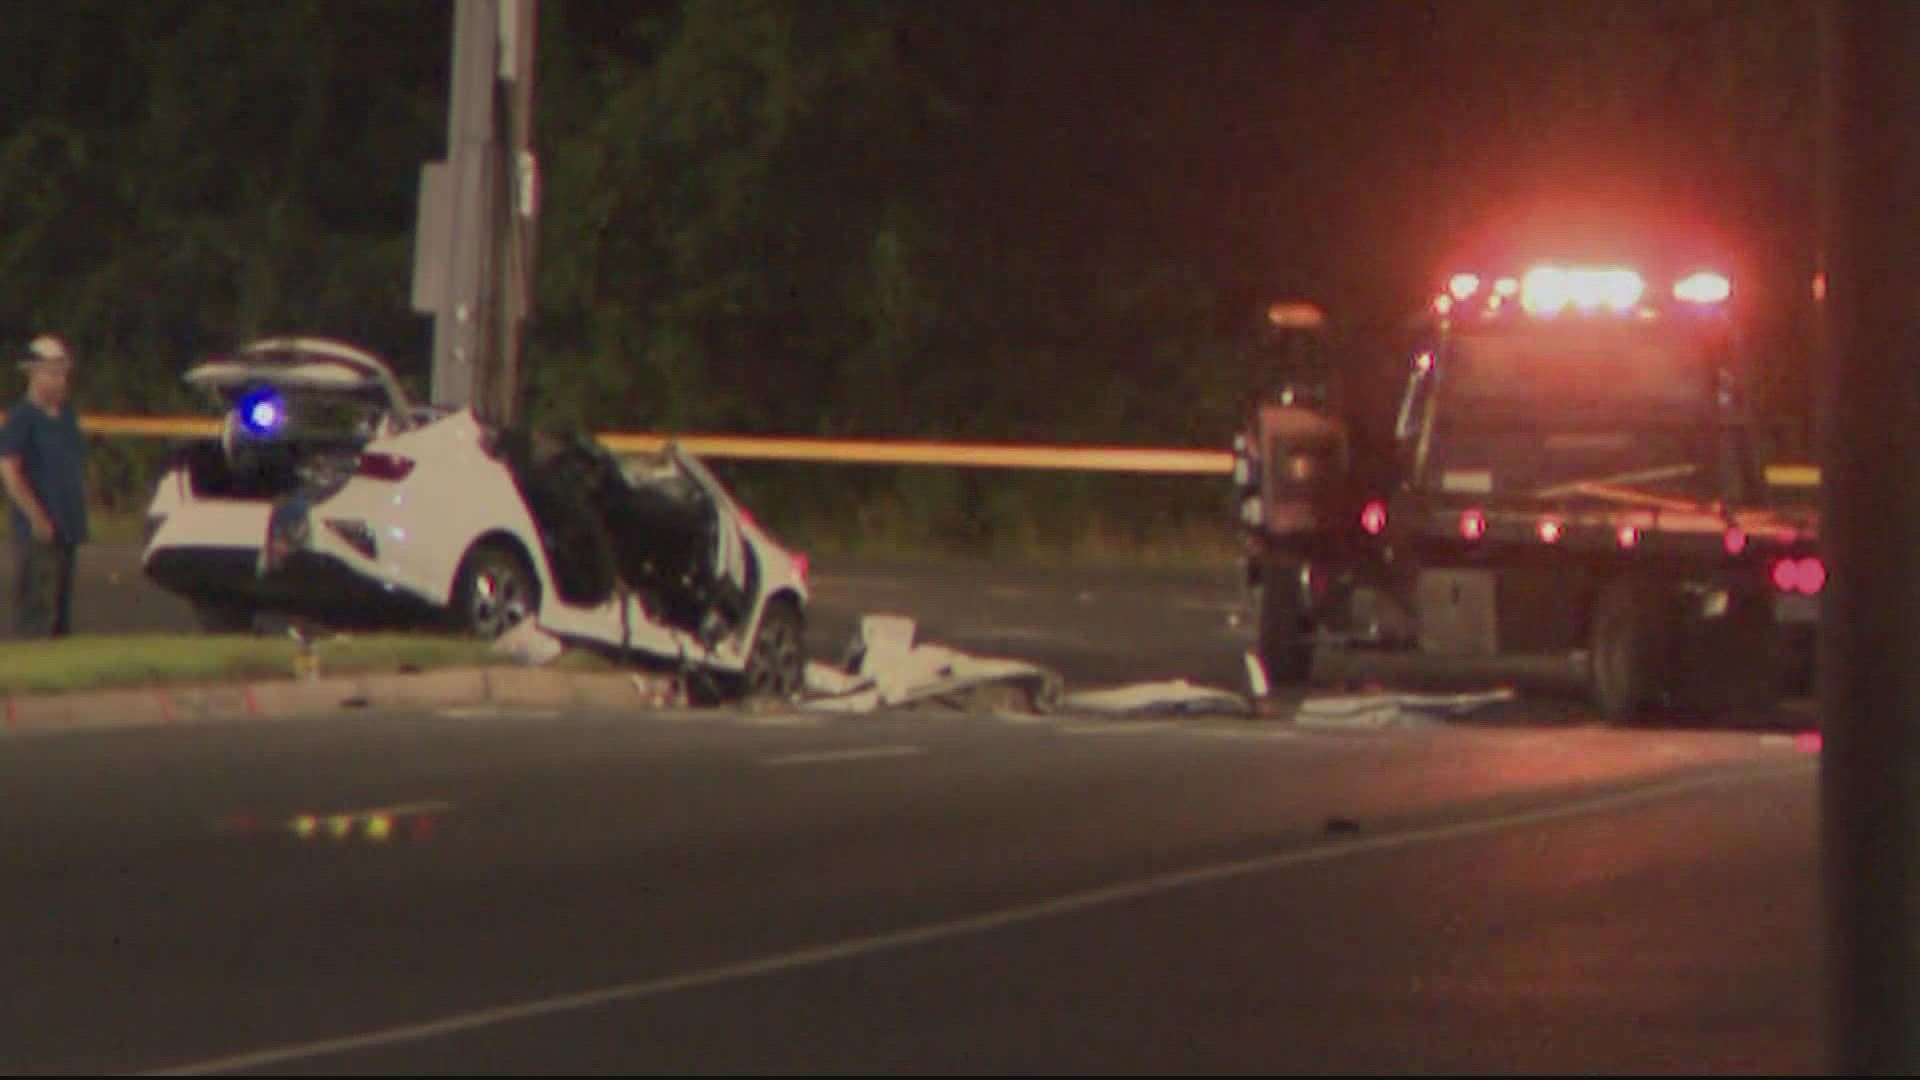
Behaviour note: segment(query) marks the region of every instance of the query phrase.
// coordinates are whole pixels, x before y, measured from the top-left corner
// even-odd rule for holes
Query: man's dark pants
[[[70,633],[76,547],[70,544],[15,540],[14,631],[19,639],[66,637]]]

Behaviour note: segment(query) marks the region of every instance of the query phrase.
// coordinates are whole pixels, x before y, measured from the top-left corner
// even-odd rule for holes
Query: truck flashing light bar
[[[1657,314],[1647,302],[1648,285],[1643,275],[1630,268],[1546,264],[1533,267],[1518,277],[1498,277],[1489,284],[1479,273],[1462,272],[1452,275],[1433,303],[1434,312],[1445,317],[1478,299],[1485,316],[1497,315],[1514,300],[1527,315],[1548,319],[1565,313],[1627,315],[1650,319]],[[1729,278],[1713,270],[1698,270],[1681,277],[1670,286],[1673,300],[1696,309],[1710,309],[1726,303],[1732,295]]]

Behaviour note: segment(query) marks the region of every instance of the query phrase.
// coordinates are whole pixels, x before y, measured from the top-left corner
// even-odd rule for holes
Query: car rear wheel
[[[484,640],[494,640],[539,611],[539,585],[531,569],[517,554],[497,546],[487,545],[475,549],[464,562],[456,582],[452,615],[462,630]]]
[[[790,700],[800,694],[804,687],[806,656],[804,641],[804,618],[796,605],[786,599],[777,599],[770,602],[756,633],[744,674],[744,691],[746,696]]]

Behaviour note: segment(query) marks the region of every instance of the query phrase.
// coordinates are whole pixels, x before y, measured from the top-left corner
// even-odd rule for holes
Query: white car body
[[[532,467],[499,452],[501,434],[483,426],[470,410],[421,409],[409,404],[387,365],[362,349],[320,338],[276,338],[252,343],[233,357],[197,366],[186,380],[227,397],[229,406],[216,464],[212,445],[205,442],[164,474],[151,501],[144,565],[159,584],[194,601],[204,615],[226,612],[239,622],[269,611],[334,623],[333,610],[343,606],[384,619],[410,609],[456,617],[482,633],[497,633],[524,615],[559,637],[718,673],[746,675],[769,610],[785,605],[802,628],[809,596],[806,557],[787,550],[751,519],[700,461],[671,443],[645,467],[617,462],[596,444],[563,444],[564,461],[606,486],[614,468],[631,488],[611,488],[626,517],[605,509],[610,497],[587,501],[588,487],[548,486],[587,506],[609,544],[589,586],[573,585],[551,520],[541,522],[524,494]],[[302,450],[297,426],[277,449],[274,436],[249,435],[235,395],[265,388],[310,402],[360,401],[372,419],[345,448]],[[473,615],[516,581],[503,570],[502,584],[478,579],[470,561],[482,547],[516,557],[535,580],[534,594],[498,628]],[[251,453],[303,463],[299,490],[221,488],[248,473],[235,463]],[[701,569],[650,582],[626,571],[653,558],[639,553],[657,540]],[[671,536],[630,525],[622,534],[610,521],[656,520],[634,516],[651,505],[694,525]],[[803,674],[803,656],[780,658],[783,681]],[[579,511],[566,525],[594,531]],[[677,619],[662,596],[680,596]],[[694,620],[702,596],[713,600]],[[326,475],[329,453],[340,470]]]

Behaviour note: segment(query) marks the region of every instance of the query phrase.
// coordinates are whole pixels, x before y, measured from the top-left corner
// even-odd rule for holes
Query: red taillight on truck
[[[1826,573],[1823,561],[1816,557],[1797,558],[1787,558],[1776,561],[1772,566],[1771,577],[1776,589],[1784,593],[1789,592],[1812,596],[1821,592],[1826,582]]]
[[[365,453],[358,458],[357,475],[362,477],[389,482],[397,482],[404,481],[415,467],[412,459],[396,455],[381,453]]]
[[[1363,531],[1371,536],[1379,536],[1384,532],[1388,519],[1388,511],[1385,502],[1376,499],[1368,502],[1361,511],[1360,522]]]
[[[1471,509],[1464,512],[1461,516],[1459,526],[1462,537],[1467,540],[1477,542],[1485,536],[1487,529],[1487,522],[1483,513],[1477,509]]]

